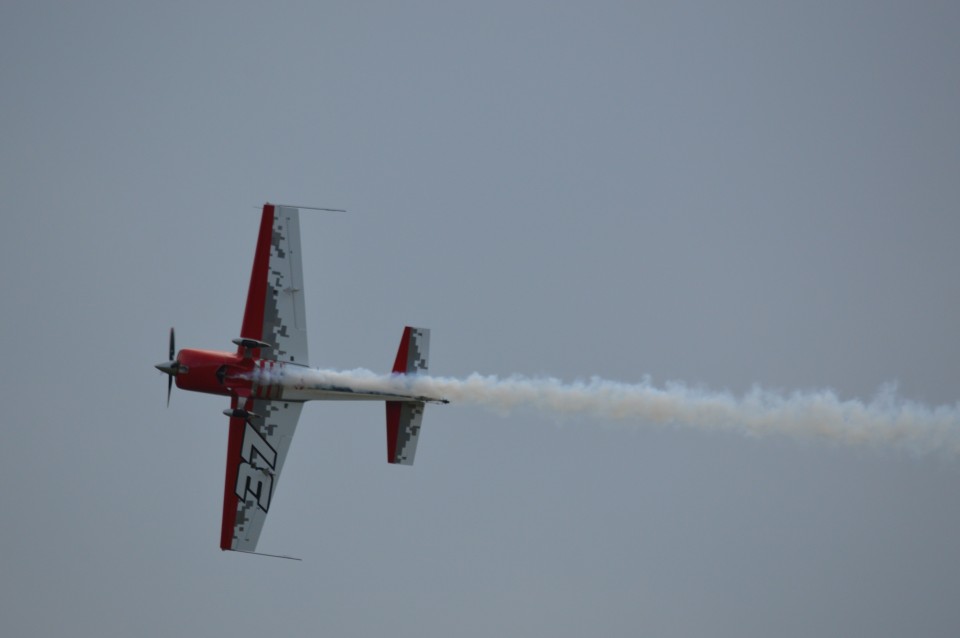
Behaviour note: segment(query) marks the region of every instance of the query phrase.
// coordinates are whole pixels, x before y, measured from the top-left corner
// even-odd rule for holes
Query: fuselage
[[[177,387],[184,390],[234,397],[304,402],[311,400],[360,400],[446,402],[440,398],[383,391],[353,386],[342,383],[331,383],[317,377],[320,371],[306,366],[244,356],[234,352],[228,352],[192,349],[183,349],[175,356],[179,367],[175,380]]]

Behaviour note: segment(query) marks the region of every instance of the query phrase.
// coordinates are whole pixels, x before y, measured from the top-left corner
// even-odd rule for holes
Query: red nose
[[[179,369],[176,379],[177,387],[184,390],[229,396],[245,383],[248,388],[251,382],[243,378],[245,372],[252,371],[253,362],[249,360],[245,361],[235,353],[201,350],[184,349],[178,354]]]

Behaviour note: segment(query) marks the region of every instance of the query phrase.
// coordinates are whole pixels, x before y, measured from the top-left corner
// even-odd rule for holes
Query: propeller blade
[[[168,375],[167,408],[169,406],[173,382],[173,378],[179,371],[179,363],[175,358],[176,353],[175,346],[175,336],[174,327],[171,327],[169,337],[169,360],[165,363],[157,364],[155,367]]]

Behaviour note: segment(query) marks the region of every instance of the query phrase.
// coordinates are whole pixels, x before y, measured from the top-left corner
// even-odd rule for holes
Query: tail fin
[[[424,401],[386,401],[387,458],[389,463],[408,465],[413,465],[424,408]],[[393,368],[394,374],[414,374],[427,371],[429,350],[429,329],[407,327],[404,331]]]

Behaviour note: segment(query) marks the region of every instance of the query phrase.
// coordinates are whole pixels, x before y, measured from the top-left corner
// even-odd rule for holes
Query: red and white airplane
[[[299,208],[264,204],[244,317],[236,352],[184,349],[175,354],[174,331],[170,328],[169,361],[155,366],[168,375],[168,405],[173,380],[180,389],[230,397],[229,426],[220,549],[256,553],[256,548],[304,402],[311,400],[377,400],[386,402],[387,461],[408,466],[413,463],[425,403],[447,403],[443,398],[378,392],[341,385],[304,383],[305,372],[309,372],[299,227]],[[426,372],[430,337],[428,329],[405,327],[392,372],[401,376]]]

